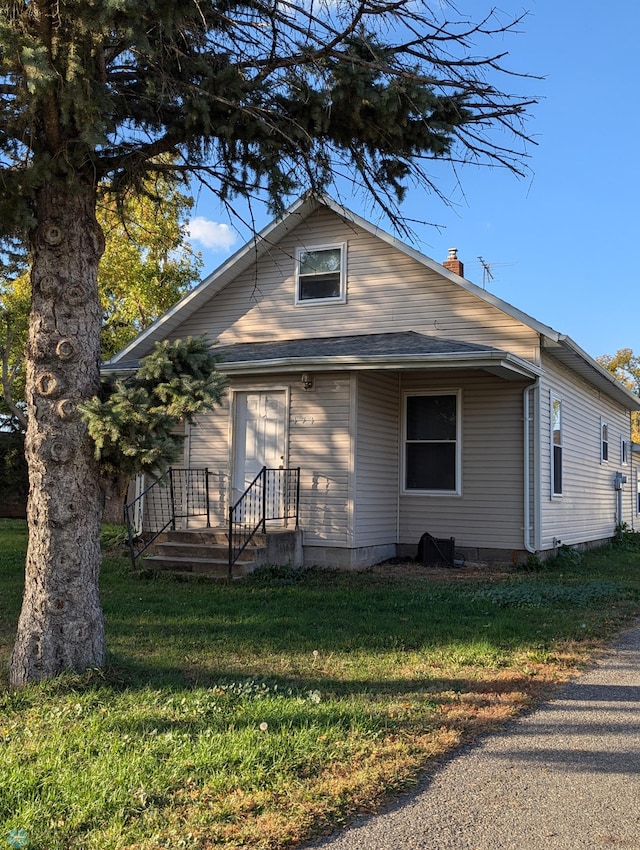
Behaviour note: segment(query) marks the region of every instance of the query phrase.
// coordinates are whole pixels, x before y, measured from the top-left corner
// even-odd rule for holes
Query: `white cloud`
[[[188,227],[189,237],[194,241],[199,243],[205,248],[216,251],[229,251],[237,241],[238,237],[237,233],[230,228],[227,224],[211,221],[203,217],[195,217],[189,223]]]

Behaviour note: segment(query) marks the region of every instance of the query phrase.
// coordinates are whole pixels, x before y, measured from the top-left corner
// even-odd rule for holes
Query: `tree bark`
[[[97,267],[105,243],[95,217],[95,185],[91,176],[70,189],[68,184],[48,184],[37,193],[36,226],[31,235],[32,263],[32,301],[26,363],[28,423],[25,448],[29,468],[30,492],[27,513],[29,535],[23,602],[10,667],[10,684],[14,687],[53,677],[66,670],[80,671],[105,664],[104,626],[99,594],[101,496],[98,465],[93,456],[93,445],[78,411],[78,404],[97,393],[99,378],[101,313],[97,285]]]
[[[101,488],[103,496],[103,502],[104,506],[103,511],[102,522],[111,524],[120,525],[125,523],[124,510],[125,500],[130,480],[128,476],[114,474],[108,476],[103,474],[101,480]]]

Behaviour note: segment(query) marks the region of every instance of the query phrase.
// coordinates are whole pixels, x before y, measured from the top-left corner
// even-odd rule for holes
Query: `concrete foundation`
[[[354,569],[359,569],[379,563],[396,556],[396,544],[388,544],[379,546],[363,547],[351,549],[328,546],[304,546],[304,566],[309,568],[313,566],[347,570]]]

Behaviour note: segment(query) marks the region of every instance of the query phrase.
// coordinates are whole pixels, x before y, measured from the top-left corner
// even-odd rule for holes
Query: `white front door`
[[[239,392],[235,394],[234,462],[233,467],[233,501],[235,502],[264,466],[273,469],[283,468],[285,464],[285,434],[286,392],[278,390],[273,391]]]

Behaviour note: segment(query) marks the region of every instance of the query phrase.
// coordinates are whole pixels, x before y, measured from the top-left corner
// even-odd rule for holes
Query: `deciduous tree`
[[[604,355],[598,358],[598,362],[612,374],[616,379],[633,392],[640,395],[640,356],[635,355],[631,348],[622,348],[617,351],[615,355]],[[640,412],[635,411],[631,413],[632,437],[633,442],[640,442]]]
[[[2,395],[0,399],[0,417],[5,425],[9,424],[12,428],[25,430],[27,423],[24,401],[25,397],[25,366],[24,351],[27,334],[30,298],[30,285],[28,273],[21,273],[12,280],[0,279],[0,355],[2,362]]]
[[[0,222],[4,235],[24,238],[30,250],[32,291],[26,366],[27,452],[31,484],[25,592],[9,677],[13,686],[55,675],[66,668],[81,669],[104,664],[105,650],[103,620],[98,596],[100,499],[98,462],[78,407],[98,392],[101,312],[97,283],[98,266],[105,240],[96,217],[97,188],[103,180],[116,195],[132,190],[154,174],[188,175],[197,172],[223,202],[263,194],[277,212],[291,193],[325,191],[336,177],[346,176],[398,220],[396,204],[408,181],[439,192],[427,166],[432,159],[499,164],[518,171],[526,149],[520,120],[530,102],[501,90],[501,81],[515,79],[503,71],[503,38],[518,22],[501,22],[492,14],[474,24],[463,18],[451,4],[401,0],[92,0],[1,0],[0,5]],[[493,34],[499,35],[500,51],[492,52]]]
[[[174,304],[197,281],[202,265],[200,258],[193,252],[186,237],[187,217],[193,205],[193,199],[179,190],[179,186],[170,173],[155,175],[154,183],[147,182],[140,191],[119,198],[106,192],[100,199],[97,210],[97,220],[105,235],[105,250],[98,269],[98,282],[103,314],[101,348],[103,361],[109,359]]]

